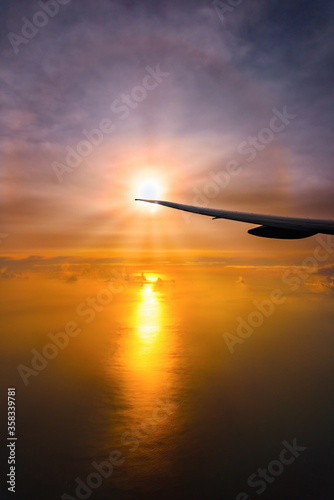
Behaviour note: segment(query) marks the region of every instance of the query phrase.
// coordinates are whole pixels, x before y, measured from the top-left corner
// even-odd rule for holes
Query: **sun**
[[[162,195],[164,191],[162,183],[159,179],[151,177],[142,178],[137,184],[136,182],[135,194],[135,198],[148,199],[161,199]],[[152,213],[156,212],[157,206],[155,205],[143,203],[140,205],[142,210],[148,211]]]
[[[160,200],[165,199],[170,189],[170,179],[168,174],[160,167],[152,168],[154,167],[148,167],[144,168],[140,168],[132,175],[129,183],[131,196],[134,204],[133,206],[134,210],[139,211],[144,214],[152,214],[159,211],[160,207],[157,204],[136,202],[135,199]]]
[[[160,196],[161,192],[161,186],[159,182],[155,179],[148,179],[150,180],[146,180],[140,184],[138,192],[138,198],[151,199],[156,199]]]

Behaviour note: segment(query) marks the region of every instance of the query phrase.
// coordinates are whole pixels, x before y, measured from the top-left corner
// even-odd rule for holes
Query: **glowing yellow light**
[[[141,292],[142,300],[138,308],[137,315],[137,334],[139,338],[140,353],[143,354],[153,347],[161,328],[161,306],[151,285],[147,284],[143,286]]]
[[[138,183],[136,189],[135,197],[145,199],[160,199],[163,192],[162,185],[160,181],[156,178],[146,178]],[[147,210],[151,212],[155,212],[157,206],[150,204],[141,204],[141,209]]]
[[[150,271],[136,275],[135,285],[127,290],[131,299],[125,302],[126,311],[124,329],[124,333],[121,337],[120,346],[116,352],[117,360],[112,354],[111,371],[117,370],[117,376],[121,375],[124,379],[122,399],[131,403],[125,410],[128,420],[127,428],[135,427],[152,413],[152,403],[163,394],[166,398],[170,397],[175,385],[173,381],[175,373],[174,367],[178,360],[174,353],[178,351],[178,337],[170,307],[169,298],[172,290],[166,285],[165,289],[162,283],[170,281],[163,276]],[[166,432],[165,426],[161,425],[155,430],[154,439],[159,440],[162,432]]]
[[[152,199],[156,199],[159,193],[160,189],[159,183],[155,180],[148,180],[144,182],[143,182],[139,190],[139,197],[142,198]]]

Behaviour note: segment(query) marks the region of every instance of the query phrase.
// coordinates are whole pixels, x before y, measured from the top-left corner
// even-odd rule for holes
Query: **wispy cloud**
[[[23,15],[32,20],[39,4],[2,1],[1,12],[4,25],[1,33],[0,150],[4,158],[1,176],[2,187],[3,231],[12,233],[11,250],[18,248],[29,251],[40,248],[125,248],[130,244],[143,245],[143,228],[137,224],[137,213],[131,202],[135,195],[130,184],[137,173],[146,168],[163,177],[168,198],[188,202],[194,197],[194,189],[204,184],[212,171],[219,170],[230,160],[241,159],[242,173],[214,201],[216,206],[278,214],[333,217],[333,118],[332,67],[329,63],[333,54],[333,5],[329,2],[304,2],[301,10],[299,3],[259,1],[251,5],[245,2],[221,23],[212,3],[172,1],[161,5],[151,2],[132,4],[103,0],[97,4],[71,1],[15,55],[7,36],[9,32],[20,32]],[[66,147],[74,147],[82,138],[82,130],[97,127],[102,118],[117,119],[110,105],[116,98],[131,91],[145,76],[145,67],[158,65],[171,76],[134,109],[128,119],[120,122],[117,130],[86,158],[61,187],[50,165],[63,158]],[[273,109],[285,106],[297,118],[249,164],[237,151],[238,145],[268,125]],[[204,224],[199,222],[190,226],[179,247],[191,248]],[[208,247],[216,248],[221,236],[217,233],[208,235]],[[167,215],[166,224],[176,224],[173,215]],[[235,244],[238,248],[246,236],[240,234]],[[163,237],[158,246],[167,247]]]

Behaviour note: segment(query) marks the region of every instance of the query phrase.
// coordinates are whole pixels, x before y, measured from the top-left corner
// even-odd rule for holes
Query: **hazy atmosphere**
[[[332,468],[334,457],[333,350],[334,236],[321,234],[300,240],[279,240],[254,237],[246,232],[254,226],[230,220],[218,220],[140,202],[134,198],[150,198],[213,208],[265,214],[333,220],[334,3],[329,1],[209,1],[5,0],[0,3],[0,192],[1,388],[1,419],[4,438],[1,450],[1,498],[23,500],[149,500],[153,499],[266,500],[329,500],[333,499]]]
[[[159,217],[155,217],[135,205],[134,199],[147,178],[155,178],[159,185],[158,197],[186,203],[273,214],[333,218],[333,143],[332,139],[333,7],[331,2],[242,2],[222,16],[222,7],[204,2],[94,2],[73,0],[58,6],[60,11],[28,39],[20,32],[34,33],[21,19],[31,20],[39,9],[37,2],[1,2],[2,35],[0,100],[1,104],[2,202],[4,206],[1,231],[9,234],[5,252],[71,253],[86,250],[120,252],[141,248],[192,250],[196,249],[230,251],[238,259],[246,242],[248,252],[259,252],[258,241],[245,235],[238,224],[218,221],[210,224],[206,219],[182,216],[159,208]],[[260,250],[271,251],[273,242],[262,242]],[[238,164],[231,176],[228,164],[233,161]],[[93,133],[102,124],[107,132]],[[276,113],[286,116],[271,122]],[[158,69],[158,77],[145,78]],[[279,256],[292,250],[284,247]],[[9,32],[22,38],[8,37]],[[87,135],[93,143],[87,146]]]

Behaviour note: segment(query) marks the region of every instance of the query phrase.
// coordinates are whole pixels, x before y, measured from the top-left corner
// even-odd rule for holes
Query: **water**
[[[5,327],[2,339],[2,402],[6,396],[6,386],[15,386],[17,391],[17,498],[38,500],[67,498],[121,499],[225,499],[246,498],[322,500],[333,497],[331,470],[334,456],[333,417],[333,325],[332,296],[315,287],[305,286],[293,293],[282,283],[281,272],[274,269],[185,268],[171,269],[131,269],[127,278],[82,275],[77,279],[59,279],[38,275],[27,280],[11,279],[0,285],[6,292],[2,317]],[[255,308],[254,301],[267,301],[273,288],[281,288],[285,299],[243,342],[235,345],[232,354],[223,338],[224,333],[236,334],[238,316],[246,319]],[[26,377],[26,386],[17,369],[18,365],[32,367],[33,349],[40,353],[50,341],[49,333],[62,332],[67,322],[75,322],[80,329],[44,368]],[[247,483],[249,476],[278,458],[286,441],[292,445],[294,438],[305,450],[265,485],[265,491],[260,495]],[[87,480],[92,484],[75,492],[78,483],[87,485]],[[104,462],[99,476],[95,471]],[[110,468],[111,453],[115,466]]]

